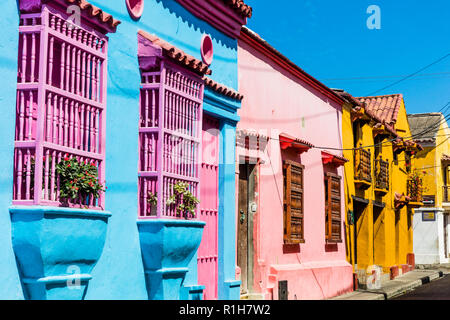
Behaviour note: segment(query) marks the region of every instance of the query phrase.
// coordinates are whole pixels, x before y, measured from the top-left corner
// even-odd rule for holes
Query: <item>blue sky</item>
[[[345,1],[327,0],[292,0],[288,1],[246,0],[245,2],[253,7],[253,17],[249,19],[248,26],[304,70],[331,88],[342,88],[356,96],[368,95],[432,63],[450,52],[450,0],[349,0]],[[404,93],[407,113],[434,112],[439,111],[450,99],[450,56],[442,61],[423,71],[417,76],[376,94]],[[370,16],[366,11],[370,5],[377,5],[381,10],[381,30],[370,30],[367,26],[367,21]],[[353,79],[367,77],[371,79]]]

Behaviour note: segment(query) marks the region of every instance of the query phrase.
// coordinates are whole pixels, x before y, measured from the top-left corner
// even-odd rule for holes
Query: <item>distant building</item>
[[[450,160],[450,141],[449,143],[450,131],[446,118],[442,113],[424,113],[422,114],[414,114],[408,115],[408,120],[411,128],[411,132],[415,139],[420,142],[424,149],[416,155],[414,163],[415,169],[422,174],[424,183],[423,198],[423,206],[419,208],[415,209],[414,222],[414,251],[417,264],[430,264],[449,263],[450,245],[449,233],[450,225],[449,217],[450,211],[450,176],[449,172]]]

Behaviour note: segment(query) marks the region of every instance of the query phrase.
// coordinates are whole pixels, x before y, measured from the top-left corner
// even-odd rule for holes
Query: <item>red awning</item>
[[[349,160],[344,157],[336,155],[333,154],[325,151],[322,151],[322,158],[323,164],[332,164],[336,166],[341,166],[348,162]]]
[[[293,148],[297,150],[297,151],[301,153],[306,152],[315,146],[312,145],[312,144],[304,140],[298,139],[287,134],[283,133],[279,136],[280,141],[281,149],[285,150],[289,148]]]

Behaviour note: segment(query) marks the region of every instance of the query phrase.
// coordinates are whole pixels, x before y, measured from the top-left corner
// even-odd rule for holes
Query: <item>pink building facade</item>
[[[237,277],[242,281],[241,296],[250,299],[283,299],[296,300],[325,299],[353,290],[353,268],[346,260],[346,248],[344,230],[345,215],[344,202],[344,164],[347,160],[342,155],[342,100],[331,90],[304,72],[249,29],[243,28],[240,35],[238,53],[239,93],[244,94],[237,134],[237,266]]]

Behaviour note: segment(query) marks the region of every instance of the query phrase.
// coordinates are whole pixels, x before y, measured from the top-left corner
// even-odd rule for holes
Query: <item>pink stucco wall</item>
[[[283,190],[282,157],[278,139],[280,133],[286,133],[292,136],[309,142],[318,147],[342,148],[341,130],[342,116],[341,106],[281,68],[268,58],[240,40],[238,51],[239,71],[239,91],[245,96],[239,115],[241,119],[237,129],[254,130],[271,137],[265,150],[250,153],[264,162],[259,166],[258,210],[254,217],[254,250],[253,254],[254,264],[254,291],[263,294],[266,299],[277,299],[278,281],[288,280],[289,299],[325,299],[353,289],[352,267],[346,260],[344,226],[342,222],[342,243],[334,244],[325,244],[325,219],[324,168],[320,148],[314,148],[300,155],[289,151],[285,157],[301,162],[305,166],[304,177],[304,230],[306,243],[300,245],[300,252],[290,253],[283,253]],[[341,184],[342,206],[342,221],[345,222],[344,195],[344,180]],[[237,154],[238,158],[248,152],[238,145]],[[344,177],[343,167],[334,172]],[[328,151],[341,156],[341,151]]]

